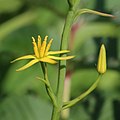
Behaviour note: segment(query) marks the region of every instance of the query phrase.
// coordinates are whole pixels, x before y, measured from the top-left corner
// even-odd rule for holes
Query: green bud
[[[100,50],[99,56],[98,60],[97,69],[99,73],[104,74],[106,71],[106,50],[104,44],[102,44]]]

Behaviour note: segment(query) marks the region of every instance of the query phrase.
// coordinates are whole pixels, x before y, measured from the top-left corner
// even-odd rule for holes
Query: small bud
[[[97,69],[99,73],[104,74],[106,71],[106,50],[104,44],[102,44],[100,49],[99,56],[98,60]]]

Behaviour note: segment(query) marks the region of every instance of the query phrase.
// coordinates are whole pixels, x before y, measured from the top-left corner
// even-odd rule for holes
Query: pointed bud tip
[[[97,68],[98,72],[102,74],[106,72],[106,50],[104,44],[101,45],[101,46],[99,55]]]
[[[105,50],[105,46],[106,45],[102,44],[100,50],[103,49],[101,50]]]
[[[100,46],[105,48],[105,45],[103,44]]]

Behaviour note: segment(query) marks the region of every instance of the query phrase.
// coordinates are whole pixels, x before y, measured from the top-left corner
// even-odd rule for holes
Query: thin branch
[[[84,98],[94,90],[97,86],[102,76],[102,74],[100,74],[97,79],[92,85],[89,89],[76,98],[70,101],[64,103],[63,108],[64,109],[68,108],[74,105]]]

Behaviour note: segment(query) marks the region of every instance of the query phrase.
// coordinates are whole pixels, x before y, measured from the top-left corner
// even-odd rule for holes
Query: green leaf
[[[71,110],[69,120],[90,120],[91,119],[90,115],[86,112],[86,110],[82,104],[78,104],[74,106]]]
[[[36,93],[40,96],[44,98],[48,98],[46,90],[44,85],[41,81],[36,78],[39,77],[43,78],[43,75],[41,67],[39,64],[36,64],[30,67],[30,68],[23,71],[17,72],[15,70],[20,67],[24,65],[25,63],[26,65],[26,61],[19,61],[21,62],[17,62],[13,64],[12,65],[5,77],[4,80],[2,89],[3,93],[11,94],[15,94],[20,95],[25,93],[29,91],[32,91]],[[56,67],[53,65],[48,65],[48,74],[51,84],[52,88],[53,86],[54,91],[56,90],[57,76],[57,67]]]
[[[87,24],[82,26],[76,33],[74,47],[74,51],[78,49],[80,46],[81,48],[82,43],[85,41],[95,37],[114,37],[119,36],[119,28],[115,28],[117,27],[113,24],[104,22],[104,23],[99,22],[95,22],[93,23]]]
[[[119,71],[111,70],[107,70],[105,74],[104,74],[99,86],[98,87],[99,90],[102,91],[103,91],[112,95],[112,92],[114,95],[114,91],[116,91],[120,86],[119,82],[120,76],[118,75],[120,75]]]
[[[73,73],[71,80],[72,80],[71,93],[72,97],[76,97],[89,88],[96,79],[97,77],[97,73],[95,69],[80,69],[82,70],[78,70]]]
[[[120,7],[120,1],[118,0],[113,0],[115,1],[111,0],[106,0],[106,5],[105,3],[106,7],[105,5],[106,8],[111,10],[112,8],[112,10],[119,9]]]
[[[10,94],[23,94],[27,92],[29,90],[33,90],[37,89],[36,93],[38,91],[42,91],[40,90],[42,86],[40,86],[44,84],[42,83],[38,80],[35,78],[38,76],[42,77],[42,73],[41,69],[38,64],[35,65],[31,67],[30,68],[20,72],[16,72],[15,70],[20,67],[24,65],[25,63],[26,65],[26,61],[21,61],[13,64],[12,65],[5,77],[3,85],[4,87],[2,88],[5,93]]]
[[[8,12],[8,13],[11,12],[18,10],[21,6],[23,4],[21,0],[8,0],[10,1],[6,0],[0,0],[0,13],[5,12],[3,13]]]
[[[118,52],[117,50],[118,54],[118,58],[120,61],[120,38],[119,36],[118,43]]]
[[[37,98],[38,97],[32,96],[28,96],[28,95],[26,96],[12,96],[5,98],[3,102],[0,103],[0,119],[3,120],[40,120],[42,118],[44,120],[49,120],[51,115],[51,110],[52,108],[50,104],[45,101],[42,100]]]
[[[81,59],[87,59],[87,61],[90,61],[90,58],[94,59],[94,57],[96,54],[96,46],[93,40],[94,39],[88,39],[90,40],[86,40],[81,44],[83,45],[79,45],[79,49],[75,49],[74,53],[78,59],[78,57]],[[88,48],[88,46],[89,46],[89,47]]]
[[[108,100],[107,98],[103,105],[101,112],[99,116],[99,119],[97,120],[108,120],[106,119],[111,120],[115,120],[114,115],[113,103],[112,99],[108,98]]]
[[[37,14],[38,16],[37,11],[28,11],[26,12],[25,12],[15,17],[14,17],[11,19],[3,23],[0,28],[0,40],[5,40],[3,38],[5,37],[16,30],[20,28],[30,24],[36,19],[37,19]]]

